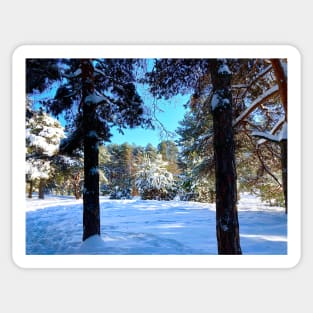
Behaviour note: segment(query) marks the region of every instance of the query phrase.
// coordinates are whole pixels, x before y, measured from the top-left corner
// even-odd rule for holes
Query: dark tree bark
[[[210,70],[213,87],[213,94],[211,103],[213,119],[214,143],[215,164],[216,186],[216,228],[218,247],[218,254],[242,254],[239,235],[239,225],[237,207],[236,169],[235,160],[235,148],[232,123],[232,105],[231,82],[231,74],[227,67],[226,60],[213,59],[210,63]]]
[[[98,142],[103,141],[108,142],[111,136],[110,127],[117,126],[120,130],[128,126],[132,128],[136,126],[152,126],[151,119],[143,115],[143,102],[136,90],[135,79],[133,72],[137,59],[97,59],[97,66],[93,64],[91,59],[27,59],[26,66],[27,94],[36,89],[42,91],[58,80],[60,84],[53,98],[49,99],[42,104],[55,116],[72,109],[78,114],[65,114],[65,119],[72,126],[71,133],[60,145],[60,153],[70,154],[77,148],[83,147],[84,153],[84,182],[83,205],[83,240],[96,234],[100,235],[99,183],[98,162]],[[116,119],[114,114],[110,114],[114,110],[121,118]],[[105,94],[109,93],[112,97],[99,96],[100,93]],[[77,101],[81,102],[77,111]]]
[[[31,179],[29,182],[29,185],[28,198],[32,198],[33,188],[33,182]]]
[[[285,212],[287,215],[288,211],[288,191],[287,184],[288,186],[288,181],[287,168],[288,170],[287,163],[287,148],[288,144],[287,140],[283,140],[280,142],[281,154],[281,158],[282,176],[283,190],[284,194],[285,206]]]
[[[279,88],[280,97],[285,114],[285,122],[287,122],[288,112],[288,102],[287,77],[284,71],[280,59],[271,59],[272,66],[274,70],[275,75],[277,84]],[[288,143],[287,139],[283,139],[280,144],[281,151],[281,155],[282,175],[283,189],[285,204],[285,213],[287,214],[288,211],[287,206],[288,201],[287,196],[288,191],[287,190],[288,186],[287,181],[288,181],[287,172],[287,149]]]
[[[285,121],[287,121],[287,116],[288,108],[287,104],[288,104],[287,82],[287,78],[284,72],[283,68],[279,59],[271,59],[271,63],[275,74],[277,84],[279,88],[279,90],[280,96],[285,113]]]
[[[39,199],[44,199],[44,191],[45,183],[44,179],[40,179],[39,184]]]
[[[83,240],[85,240],[91,236],[96,235],[100,235],[100,216],[99,193],[99,186],[98,157],[99,153],[98,144],[98,138],[94,129],[96,117],[96,104],[91,101],[86,102],[86,97],[94,94],[94,69],[90,60],[85,59],[81,61],[82,81],[82,93],[83,115],[83,134],[84,156],[84,182],[83,205]]]

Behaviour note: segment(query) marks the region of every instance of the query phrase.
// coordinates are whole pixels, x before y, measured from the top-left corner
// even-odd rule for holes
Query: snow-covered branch
[[[239,115],[233,123],[233,127],[237,126],[237,125],[250,115],[255,109],[266,101],[271,97],[277,94],[279,90],[278,86],[276,85],[269,89],[252,102],[252,104],[244,111]]]
[[[276,128],[276,124],[270,133],[262,132],[257,132],[259,131],[252,132],[252,136],[258,137],[263,139],[268,140],[272,142],[276,142],[278,143],[282,141],[283,140],[287,140],[287,123],[284,123],[284,124],[279,134],[275,135],[273,133],[273,129]],[[258,145],[262,144],[264,141],[260,142],[258,142]]]
[[[86,96],[84,100],[85,104],[92,104],[97,105],[103,103],[108,102],[108,98],[103,95],[98,95],[95,91],[94,93],[87,96]]]
[[[268,73],[272,68],[272,65],[269,65],[269,66],[264,69],[264,70],[257,74],[249,84],[248,87],[249,88],[257,81],[262,77]]]
[[[80,68],[78,69],[74,72],[70,74],[64,74],[66,73],[61,74],[66,78],[70,78],[69,79],[77,77],[81,75],[81,70]]]
[[[274,126],[270,132],[271,135],[274,135],[281,127],[284,123],[285,121],[285,117],[284,117],[278,121]],[[265,141],[266,143],[266,139],[264,138],[265,139],[260,139],[257,143],[258,146],[264,143]]]
[[[258,137],[261,138],[274,142],[279,142],[279,140],[278,136],[273,135],[269,133],[263,132],[254,131],[253,133],[252,131],[252,136]]]
[[[112,77],[108,75],[98,68],[95,67],[94,70],[94,72],[102,76],[107,79],[111,80],[114,84],[119,85],[123,87],[127,86],[126,85],[126,84],[120,81],[118,81]],[[114,86],[117,88],[118,88],[118,86]]]

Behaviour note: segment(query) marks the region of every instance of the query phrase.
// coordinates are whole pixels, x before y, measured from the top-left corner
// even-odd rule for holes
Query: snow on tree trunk
[[[226,60],[213,59],[210,64],[210,69],[213,88],[213,94],[211,106],[213,118],[214,144],[216,185],[216,229],[219,254],[242,254],[240,245],[239,230],[239,225],[237,207],[236,169],[235,160],[235,148],[232,124],[232,105],[231,82],[231,73],[228,68]]]
[[[85,240],[91,236],[96,235],[100,235],[100,216],[99,193],[99,181],[98,162],[99,164],[98,156],[99,152],[98,145],[98,138],[94,129],[96,115],[96,103],[90,101],[86,102],[86,98],[94,94],[94,83],[93,79],[94,69],[91,61],[87,59],[83,59],[81,62],[82,80],[82,90],[83,112],[84,153],[84,182],[83,205],[83,240]]]

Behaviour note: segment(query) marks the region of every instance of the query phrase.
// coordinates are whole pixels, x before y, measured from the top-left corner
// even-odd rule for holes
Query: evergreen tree
[[[234,135],[232,125],[233,121],[231,83],[231,73],[227,64],[227,60],[211,60],[210,69],[211,77],[213,88],[213,94],[211,102],[211,107],[213,118],[214,146],[215,162],[216,192],[216,223],[218,247],[219,254],[241,254],[240,240],[239,235],[239,225],[237,209],[237,190]]]
[[[134,171],[133,164],[133,156],[132,152],[133,148],[130,144],[125,143],[121,145],[116,144],[112,144],[108,146],[108,152],[110,155],[110,159],[105,165],[109,183],[107,191],[112,199],[129,198],[132,196],[133,178]]]
[[[159,153],[153,161],[148,154],[144,155],[142,163],[139,165],[139,169],[136,174],[136,179],[135,183],[141,195],[142,199],[146,200],[146,199],[169,200],[173,199],[175,195],[175,188],[173,175],[168,171],[167,172],[166,167],[167,163],[162,160],[162,157]]]
[[[156,148],[150,143],[146,145],[145,150],[145,154],[149,156],[150,158],[154,160],[155,159],[157,158],[158,152]]]
[[[168,163],[167,168],[167,170],[171,172],[172,174],[177,175],[179,174],[179,170],[177,165],[178,155],[178,150],[177,146],[174,142],[170,140],[166,140],[158,144],[158,153],[162,155],[162,159]]]
[[[233,134],[232,125],[233,115],[231,85],[231,72],[228,67],[227,60],[207,59],[161,59],[155,61],[154,72],[147,74],[147,79],[151,86],[151,92],[158,97],[163,97],[167,99],[179,93],[185,94],[190,92],[197,100],[209,87],[211,82],[211,97],[208,98],[213,117],[213,130],[216,180],[216,220],[218,247],[219,254],[241,254],[239,235],[239,227],[236,204],[237,195],[236,188],[236,175]]]
[[[108,195],[109,193],[109,189],[108,184],[109,186],[108,173],[108,165],[111,160],[111,156],[108,150],[108,147],[100,144],[99,149],[99,163],[100,183],[100,188],[102,195]]]
[[[281,167],[279,153],[276,146],[267,141],[258,141],[251,135],[258,134],[264,135],[264,130],[268,128],[268,132],[281,121],[284,115],[280,107],[275,89],[266,102],[261,102],[267,99],[263,95],[275,85],[271,68],[265,60],[250,60],[230,60],[229,65],[233,73],[232,85],[233,103],[233,113],[234,123],[238,123],[235,128],[236,158],[238,177],[238,191],[247,191],[255,193],[264,200],[272,202],[274,198],[277,204],[281,204],[282,191],[279,172]],[[186,170],[184,189],[187,193],[184,198],[190,197],[197,201],[212,201],[201,196],[202,200],[197,196],[201,193],[203,195],[208,194],[200,188],[207,188],[214,192],[211,188],[210,179],[214,173],[213,136],[213,125],[209,102],[212,97],[212,87],[210,83],[207,87],[203,86],[202,91],[192,95],[188,104],[189,110],[177,131],[180,136],[178,143],[181,151],[181,166]],[[251,104],[256,103],[263,106],[251,111]],[[243,120],[241,115],[249,112]],[[241,123],[236,122],[241,119]]]
[[[28,59],[26,64],[27,68],[27,91],[31,93],[34,89],[43,90],[47,82],[58,80],[59,86],[54,97],[42,104],[56,116],[64,112],[67,120],[69,136],[61,145],[61,152],[70,153],[76,149],[82,147],[84,152],[83,232],[83,241],[91,236],[100,234],[99,187],[99,142],[108,141],[111,136],[110,128],[115,125],[121,132],[124,127],[132,127],[144,124],[148,125],[149,121],[143,117],[143,103],[135,88],[134,65],[136,60],[128,59],[64,59],[60,60],[54,59]]]
[[[250,59],[248,68],[238,68],[236,78],[239,88],[236,97],[243,103],[249,104],[243,107],[242,112],[236,116],[233,124],[236,128],[236,132],[244,132],[249,137],[254,136],[262,139],[257,141],[253,139],[255,143],[255,154],[262,170],[260,172],[268,176],[266,185],[270,185],[274,188],[262,188],[262,192],[265,198],[269,198],[275,194],[276,199],[280,198],[279,190],[283,190],[286,212],[287,214],[287,60],[273,59]],[[273,162],[273,157],[280,160],[280,175],[277,171],[277,162]],[[279,155],[276,155],[277,147],[271,143],[275,143],[280,150]],[[263,178],[258,175],[259,178]]]
[[[82,151],[76,151],[73,155],[69,156],[65,155],[59,155],[51,160],[55,168],[53,179],[53,183],[51,187],[53,189],[58,193],[71,195],[72,193],[76,199],[80,199],[83,188],[83,171],[84,167],[83,162],[83,155]]]
[[[191,110],[186,113],[176,132],[179,135],[178,144],[180,148],[180,166],[182,173],[181,177],[183,182],[181,186],[182,190],[182,197],[184,200],[188,200],[204,202],[215,202],[214,169],[214,157],[212,135],[213,137],[213,124],[211,112],[206,112],[206,106],[201,102],[197,102],[197,110],[191,106]]]
[[[45,183],[53,173],[53,165],[51,162],[51,157],[57,154],[61,139],[64,138],[64,132],[62,127],[59,122],[48,115],[41,110],[37,112],[32,110],[28,104],[26,114],[26,160],[26,178],[30,185],[29,190],[28,197],[32,197],[33,188],[36,181],[39,181],[39,198],[43,200],[44,196]]]

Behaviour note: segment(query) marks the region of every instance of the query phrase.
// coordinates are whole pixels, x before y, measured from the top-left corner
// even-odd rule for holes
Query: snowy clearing
[[[82,243],[82,200],[76,200],[71,197],[63,197],[47,196],[45,200],[31,199],[26,199],[26,254],[39,255],[96,254],[131,255],[206,255],[217,254],[217,248],[215,230],[215,205],[192,202],[175,201],[131,200],[110,200],[101,196],[101,236],[93,236]],[[243,194],[238,205],[242,254],[261,255],[275,255],[287,254],[287,217],[284,212],[284,208],[267,206],[254,196],[247,194]]]

